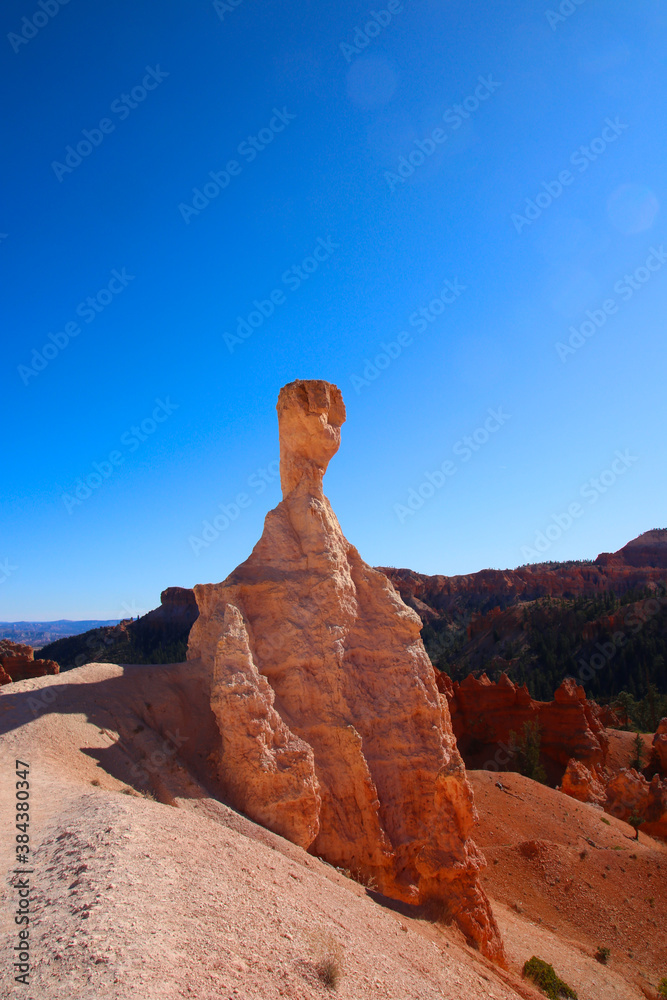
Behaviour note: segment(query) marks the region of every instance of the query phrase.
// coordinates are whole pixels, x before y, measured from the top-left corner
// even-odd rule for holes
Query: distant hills
[[[533,697],[549,701],[565,676],[574,676],[594,699],[610,699],[625,690],[637,698],[653,698],[651,691],[667,693],[667,529],[654,529],[639,536],[615,553],[602,553],[593,561],[548,562],[523,566],[513,570],[484,570],[473,574],[451,577],[422,575],[411,570],[380,567],[424,624],[422,635],[433,664],[456,680],[484,672],[494,681],[504,672],[518,684],[526,683]]]
[[[0,622],[0,638],[5,638],[16,642],[28,644],[34,648],[39,649],[57,639],[80,634],[99,627],[116,625],[121,620],[73,620],[61,619],[56,621],[36,622],[23,621],[15,622]]]
[[[162,592],[160,607],[135,620],[123,620],[117,623],[101,623],[92,629],[55,640],[42,648],[40,655],[58,662],[62,672],[89,662],[108,662],[122,664],[161,663],[180,662],[185,660],[189,630],[199,614],[193,590],[179,587],[169,587]]]

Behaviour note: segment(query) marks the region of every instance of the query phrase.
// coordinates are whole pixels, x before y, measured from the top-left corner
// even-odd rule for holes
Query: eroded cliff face
[[[478,876],[484,860],[469,836],[476,817],[471,791],[453,734],[446,699],[436,689],[433,668],[420,639],[420,617],[404,604],[385,575],[368,566],[344,536],[322,488],[322,477],[339,444],[345,410],[339,389],[323,381],[295,381],[281,390],[278,403],[283,500],[266,518],[263,535],[249,558],[222,583],[194,587],[200,614],[191,631],[188,658],[200,658],[210,666],[222,742],[221,778],[231,781],[237,755],[227,751],[238,716],[226,708],[225,684],[250,683],[254,701],[264,681],[271,688],[274,710],[286,731],[280,739],[295,739],[299,768],[286,757],[277,766],[290,772],[291,792],[302,803],[319,799],[310,850],[390,896],[413,904],[440,899],[474,944],[495,961],[505,961],[500,936]],[[257,742],[253,751],[244,754],[246,775],[235,791],[235,804],[261,823],[273,824],[267,804],[283,797],[282,785],[275,791],[266,771],[251,764],[271,751],[277,724],[261,707],[259,723],[246,726],[246,734]],[[232,622],[244,631],[232,653],[223,639]],[[309,750],[313,754],[316,788],[306,765]],[[303,823],[299,842],[306,846]]]
[[[572,757],[590,766],[601,766],[605,764],[608,748],[608,738],[600,718],[599,706],[586,698],[584,689],[571,678],[565,680],[556,691],[552,702],[542,702],[532,699],[526,686],[517,686],[503,673],[497,682],[492,682],[485,673],[478,678],[470,675],[460,683],[452,680],[446,675],[435,669],[436,683],[447,698],[455,736],[460,741],[468,742],[472,739],[488,746],[509,744],[511,732],[521,735],[525,723],[539,723],[542,754],[564,767]]]

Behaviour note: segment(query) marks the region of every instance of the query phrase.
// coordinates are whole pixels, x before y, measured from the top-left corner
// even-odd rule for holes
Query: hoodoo
[[[322,487],[323,476],[339,445],[345,410],[340,389],[326,381],[294,381],[278,394],[282,502],[266,516],[263,534],[249,558],[222,583],[195,586],[199,615],[191,630],[187,657],[202,659],[210,668],[212,704],[222,739],[215,752],[222,781],[235,807],[390,897],[415,904],[438,900],[483,954],[504,964],[501,937],[478,877],[485,860],[469,836],[477,817],[472,794],[452,729],[446,698],[436,688],[433,668],[420,638],[421,620],[403,602],[386,576],[367,565],[344,536]]]

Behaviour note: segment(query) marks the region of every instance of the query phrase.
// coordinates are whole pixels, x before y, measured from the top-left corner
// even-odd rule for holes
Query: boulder
[[[619,819],[627,822],[632,815],[643,816],[645,812],[648,795],[648,783],[643,775],[639,773],[633,768],[624,768],[608,783],[606,799],[604,806],[605,811]]]
[[[437,689],[433,669],[421,640],[419,615],[405,605],[385,575],[368,566],[344,536],[321,486],[325,470],[338,448],[345,410],[340,390],[326,381],[296,381],[282,388],[278,402],[282,502],[266,516],[263,534],[249,558],[222,583],[195,586],[199,615],[190,632],[188,659],[200,658],[209,667],[221,734],[221,773],[228,774],[234,769],[237,715],[227,707],[226,683],[236,698],[239,672],[258,719],[255,731],[268,747],[278,730],[287,741],[294,737],[293,763],[285,754],[285,765],[303,802],[320,797],[309,850],[392,898],[415,904],[440,901],[457,921],[467,936],[485,955],[504,964],[503,942],[478,878],[485,861],[469,836],[476,819],[472,793],[451,727],[446,698]],[[259,776],[236,787],[238,809],[253,810]],[[284,733],[269,710],[268,687],[274,695],[273,710],[285,726]],[[317,789],[308,772],[308,749],[313,755]],[[298,836],[305,847],[307,823],[300,824]],[[249,734],[252,711],[240,724]],[[267,790],[271,802],[281,797]],[[254,760],[263,759],[253,745]],[[258,767],[250,756],[249,770]]]

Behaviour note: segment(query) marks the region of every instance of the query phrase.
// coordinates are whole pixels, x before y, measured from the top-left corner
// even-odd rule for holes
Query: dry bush
[[[322,928],[320,928],[310,934],[310,943],[313,951],[317,975],[321,982],[330,989],[336,990],[343,974],[344,960],[344,948],[331,932]]]

